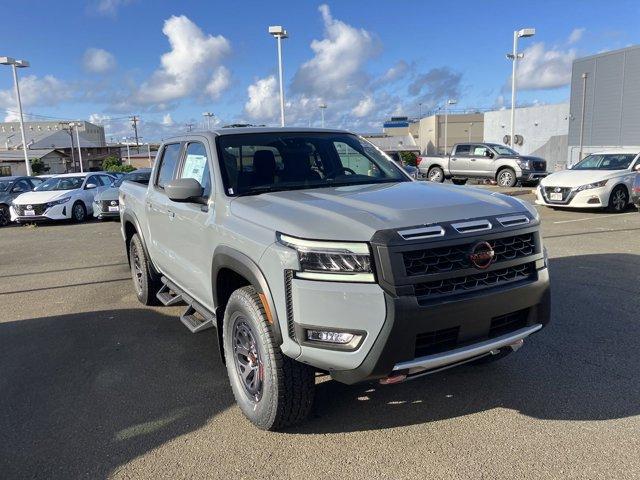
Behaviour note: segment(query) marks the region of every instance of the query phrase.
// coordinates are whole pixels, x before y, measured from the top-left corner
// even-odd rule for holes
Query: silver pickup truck
[[[389,385],[465,363],[494,361],[521,347],[523,340],[547,324],[550,317],[549,278],[536,209],[516,198],[475,190],[415,181],[384,154],[361,137],[339,130],[275,128],[231,128],[172,137],[162,144],[147,187],[125,181],[120,188],[121,226],[137,298],[144,304],[186,304],[181,320],[194,333],[213,327],[236,401],[246,417],[262,429],[276,430],[303,420],[311,409],[317,371],[348,384],[374,381]]]
[[[547,175],[546,160],[536,157],[521,155],[506,146],[492,143],[459,143],[454,145],[451,154],[444,156],[424,156],[418,158],[418,165],[420,176],[434,182],[441,182],[450,178],[454,184],[465,184],[468,178],[490,179],[495,180],[501,187],[514,187],[519,181],[523,184],[534,184]]]

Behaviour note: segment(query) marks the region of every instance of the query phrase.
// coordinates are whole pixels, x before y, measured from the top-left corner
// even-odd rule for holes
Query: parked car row
[[[126,179],[141,182],[148,182],[150,169],[141,169],[118,178],[110,173],[100,172],[75,173],[47,176],[46,178],[22,176],[0,178],[0,226],[5,226],[11,221],[19,223],[30,223],[39,221],[62,220],[84,221],[91,213],[98,218],[119,217],[119,209],[117,200],[119,185]]]

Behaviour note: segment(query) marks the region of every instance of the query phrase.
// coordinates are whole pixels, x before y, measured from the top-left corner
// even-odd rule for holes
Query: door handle
[[[470,161],[474,161],[475,163],[476,159],[477,158],[471,158]]]
[[[172,219],[175,217],[175,213],[174,212],[169,210],[168,213],[169,218]]]

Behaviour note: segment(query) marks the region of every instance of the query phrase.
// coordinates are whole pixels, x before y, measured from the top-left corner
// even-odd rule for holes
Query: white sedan
[[[537,188],[536,197],[536,204],[552,207],[573,208],[605,208],[616,213],[624,211],[631,202],[631,193],[636,175],[640,166],[640,154],[636,151],[592,153],[568,170],[553,173],[542,180]]]
[[[57,220],[72,219],[77,222],[83,222],[92,211],[94,198],[97,193],[107,188],[115,178],[103,173],[85,173],[83,174],[69,174],[57,175],[46,180],[32,191],[19,195],[12,203],[10,210],[12,221],[27,222],[47,220]]]

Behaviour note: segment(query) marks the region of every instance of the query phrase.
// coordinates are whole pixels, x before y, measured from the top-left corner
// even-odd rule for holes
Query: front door
[[[470,168],[469,166],[470,171],[474,176],[487,177],[492,177],[494,158],[486,155],[493,153],[485,145],[472,145],[469,160]]]

